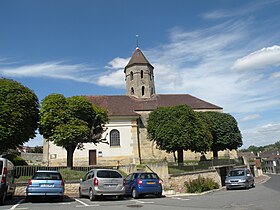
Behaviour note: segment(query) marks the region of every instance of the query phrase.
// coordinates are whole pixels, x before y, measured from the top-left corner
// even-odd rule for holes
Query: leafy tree
[[[180,167],[183,163],[183,150],[190,150],[196,152],[206,152],[209,148],[211,139],[211,135],[203,122],[197,115],[192,108],[186,105],[180,105],[173,107],[162,107],[158,108],[149,114],[147,129],[148,133],[148,137],[151,141],[155,141],[157,146],[161,150],[166,150],[166,152],[171,153],[177,152],[178,156],[178,164]]]
[[[67,152],[67,167],[71,169],[73,166],[73,155],[76,148],[81,149],[83,148],[83,143],[97,143],[105,141],[101,139],[104,129],[104,125],[108,119],[106,110],[92,105],[92,103],[82,96],[75,96],[67,98],[60,94],[51,94],[42,100],[42,106],[40,111],[41,115],[40,125],[39,130],[43,137],[49,141],[52,141],[56,145],[65,148]]]
[[[213,151],[213,157],[217,159],[218,157],[218,151],[221,151],[227,149],[231,149],[229,150],[236,149],[242,146],[242,137],[236,121],[234,117],[233,117],[229,114],[218,112],[212,112],[208,111],[210,112],[200,112],[199,114],[201,117],[206,123],[208,127],[211,132],[212,136],[211,150]]]
[[[38,128],[39,118],[39,104],[37,96],[31,90],[17,82],[9,79],[0,78],[0,154],[10,149],[14,149],[22,145],[26,142],[28,142],[30,138],[34,138],[36,134],[36,129]]]

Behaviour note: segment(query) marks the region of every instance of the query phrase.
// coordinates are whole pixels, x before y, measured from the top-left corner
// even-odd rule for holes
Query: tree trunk
[[[178,166],[180,169],[183,165],[183,149],[182,148],[178,148],[177,152],[178,156],[177,159],[178,157]]]
[[[176,164],[177,160],[176,153],[174,151],[173,153],[174,161]]]
[[[218,159],[218,151],[214,150],[213,151],[213,159]]]
[[[73,167],[73,155],[76,148],[76,145],[71,145],[66,148],[67,154],[67,169],[71,170]]]

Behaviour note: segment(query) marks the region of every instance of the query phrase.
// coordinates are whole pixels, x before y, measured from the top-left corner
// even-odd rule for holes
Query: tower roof
[[[140,65],[148,65],[152,67],[153,68],[154,68],[149,62],[140,49],[140,48],[137,47],[129,61],[125,68],[125,69],[133,65],[139,64]]]

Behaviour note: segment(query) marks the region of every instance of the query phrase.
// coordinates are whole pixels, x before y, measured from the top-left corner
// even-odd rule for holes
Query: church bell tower
[[[125,68],[124,70],[126,83],[126,95],[131,96],[138,98],[151,98],[155,93],[154,75],[153,70],[154,68],[149,62],[144,55],[141,50],[137,47],[128,63]]]

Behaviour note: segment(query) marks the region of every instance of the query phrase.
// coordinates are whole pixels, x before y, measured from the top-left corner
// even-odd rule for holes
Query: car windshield
[[[140,179],[158,179],[158,176],[156,174],[152,173],[145,173],[140,175]]]
[[[105,171],[98,171],[97,173],[97,177],[102,178],[122,178],[121,174],[115,171],[107,171],[103,170]]]
[[[61,173],[51,172],[36,172],[32,178],[34,180],[61,180],[62,178],[60,174]]]
[[[229,176],[244,176],[245,174],[244,170],[232,170],[234,171],[230,171]]]

